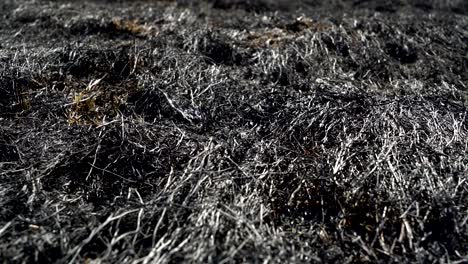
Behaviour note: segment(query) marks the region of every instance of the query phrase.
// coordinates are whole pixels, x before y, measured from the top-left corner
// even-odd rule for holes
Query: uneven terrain
[[[0,198],[0,260],[5,263],[357,263],[466,263],[468,259],[468,31],[467,2],[459,0],[339,1],[256,1],[252,0],[170,1],[82,1],[4,0],[0,2]]]

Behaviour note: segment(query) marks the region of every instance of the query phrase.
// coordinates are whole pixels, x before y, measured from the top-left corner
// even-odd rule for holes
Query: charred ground
[[[460,263],[468,260],[468,143],[467,110],[468,24],[466,1],[330,1],[276,2],[258,1],[100,1],[5,1],[0,2],[0,161],[0,258],[9,263],[96,262],[112,263],[237,262],[337,262],[449,262]]]

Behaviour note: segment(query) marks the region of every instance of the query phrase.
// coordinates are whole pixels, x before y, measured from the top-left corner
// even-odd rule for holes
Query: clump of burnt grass
[[[14,113],[18,113],[29,109],[29,100],[28,89],[32,86],[31,81],[26,78],[18,76],[12,75],[5,76],[0,76],[0,111],[2,112],[0,115],[10,115]]]
[[[399,1],[395,4],[385,1],[298,1],[293,8],[284,1],[203,1],[198,2],[176,1],[88,1],[79,4],[56,1],[5,1],[0,15],[10,24],[0,26],[0,113],[0,258],[15,263],[109,262],[113,263],[232,262],[292,262],[296,263],[325,262],[417,262],[462,263],[468,261],[468,143],[466,76],[466,28],[468,23],[462,1]]]

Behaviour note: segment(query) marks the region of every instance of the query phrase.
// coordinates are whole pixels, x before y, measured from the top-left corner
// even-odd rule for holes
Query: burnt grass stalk
[[[468,262],[468,128],[467,124],[468,22],[466,1],[382,1],[251,1],[25,1],[4,0],[0,4],[0,155],[0,258],[7,263],[175,263],[179,262],[224,263],[462,263]]]

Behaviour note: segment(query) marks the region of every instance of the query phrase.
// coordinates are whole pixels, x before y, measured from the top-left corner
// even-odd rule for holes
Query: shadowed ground
[[[10,263],[161,263],[191,262],[210,263],[395,263],[406,262],[443,263],[468,261],[468,129],[467,125],[468,35],[467,5],[465,1],[308,1],[196,1],[6,1],[0,2],[0,136],[0,258]]]

